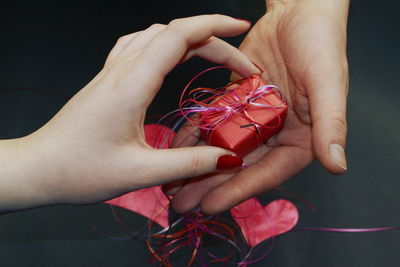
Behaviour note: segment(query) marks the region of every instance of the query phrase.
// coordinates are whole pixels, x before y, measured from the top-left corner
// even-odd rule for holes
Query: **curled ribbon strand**
[[[227,66],[217,66],[203,71],[194,77],[184,88],[180,98],[179,109],[182,116],[188,121],[202,129],[210,131],[214,130],[221,126],[225,122],[229,121],[234,114],[237,114],[246,118],[250,123],[241,127],[255,126],[258,129],[265,126],[257,122],[247,111],[248,107],[259,108],[276,109],[284,107],[284,104],[274,105],[270,105],[256,102],[261,98],[269,94],[276,94],[279,98],[283,99],[283,98],[278,87],[274,85],[267,85],[257,86],[248,92],[244,98],[240,98],[234,91],[229,89],[234,83],[230,83],[224,87],[217,89],[203,88],[199,88],[189,91],[188,98],[184,99],[185,96],[190,87],[195,80],[207,72],[216,69],[225,68],[237,72],[234,68]],[[212,103],[219,99],[225,100],[225,104],[216,106],[212,105]],[[201,112],[201,115],[194,118],[189,117],[189,114]],[[251,78],[252,77],[248,77],[235,82],[240,83]],[[212,123],[207,123],[208,119],[212,119]],[[198,100],[203,97],[203,100]]]

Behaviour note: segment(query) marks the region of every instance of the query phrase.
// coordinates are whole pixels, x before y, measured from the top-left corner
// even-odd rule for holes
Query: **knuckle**
[[[246,196],[250,193],[250,195],[256,195],[252,193],[254,192],[249,192],[246,194],[244,190],[243,186],[242,186],[236,182],[238,180],[231,180],[232,189],[231,194],[231,195],[235,195],[235,196],[238,200],[238,202],[246,201],[245,200],[250,197]]]
[[[275,169],[272,165],[264,161],[260,161],[254,164],[258,167],[258,171],[260,175],[260,177],[264,177],[265,178],[264,182],[265,181],[263,185],[258,188],[257,194],[261,193],[265,191],[269,190],[278,186],[282,183],[280,178]]]
[[[119,37],[116,43],[116,45],[122,45],[120,44],[124,43],[129,40],[130,36],[129,35],[126,35]]]
[[[201,156],[197,155],[191,157],[187,160],[189,161],[185,172],[186,177],[194,177],[199,175],[201,170],[202,166]]]
[[[187,35],[186,37],[185,23],[181,23],[183,22],[183,19],[176,19],[174,20],[173,20],[166,26],[166,30],[173,38],[182,42],[186,44],[189,44],[189,39]]]
[[[184,19],[178,18],[173,20],[168,23],[168,28],[171,29],[175,29],[173,30],[180,29],[184,24]]]
[[[336,139],[339,139],[339,141],[347,134],[347,130],[346,111],[344,110],[338,109],[334,109],[329,112],[329,115],[325,116],[321,116],[317,118],[313,121],[313,125],[319,125],[320,128],[325,129],[325,132],[329,130],[330,134],[336,136]]]
[[[340,75],[343,80],[348,80],[349,72],[349,70],[348,61],[346,57],[345,57],[338,61],[336,69],[338,70],[338,74]]]
[[[342,68],[346,74],[348,74],[349,64],[348,66],[348,61],[346,56],[344,56],[340,63]]]
[[[152,24],[148,29],[157,30],[161,30],[165,28],[166,26],[166,25],[158,23],[154,23],[156,24]]]
[[[227,16],[216,13],[214,13],[209,15],[208,14],[209,18],[213,19],[220,20],[227,18]]]
[[[347,78],[344,89],[346,91],[344,92],[345,94],[346,99],[347,99],[349,92],[349,82],[348,78]]]
[[[335,129],[341,133],[346,134],[347,132],[347,128],[346,115],[344,111],[340,110],[336,110],[331,113],[331,120],[334,124]]]

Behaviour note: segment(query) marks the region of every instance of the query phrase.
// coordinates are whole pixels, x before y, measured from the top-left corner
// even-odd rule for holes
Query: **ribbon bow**
[[[184,97],[189,87],[199,76],[212,69],[218,68],[222,67],[214,67],[200,73],[196,76],[187,84],[182,93],[180,100],[180,112],[186,119],[194,124],[198,125],[199,128],[210,131],[216,129],[226,122],[235,114],[245,117],[250,123],[240,127],[256,126],[256,128],[262,127],[264,126],[259,123],[249,114],[248,109],[251,107],[272,109],[276,109],[284,107],[284,104],[270,105],[263,103],[259,103],[258,100],[269,94],[275,93],[278,97],[282,99],[282,96],[278,87],[274,85],[262,85],[251,82],[252,88],[250,88],[248,93],[243,97],[238,96],[235,92],[235,89],[229,89],[234,83],[231,83],[224,87],[218,89],[202,88],[198,88],[190,91],[188,98],[184,100]],[[235,83],[240,83],[248,80],[255,79],[255,75],[241,80]],[[189,117],[188,114],[200,112],[200,116]]]

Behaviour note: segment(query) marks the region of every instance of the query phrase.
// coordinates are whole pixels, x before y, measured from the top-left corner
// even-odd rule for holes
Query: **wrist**
[[[350,4],[350,0],[293,0],[271,0],[267,1],[268,11],[272,9],[277,9],[281,8],[290,9],[295,8],[293,9],[301,8],[306,7],[304,8],[319,9],[324,10],[330,13],[333,13],[347,19],[349,6]]]
[[[43,185],[43,173],[44,167],[42,164],[38,164],[41,160],[39,155],[35,155],[34,151],[27,149],[26,143],[27,141],[27,137],[8,140],[0,140],[0,147],[0,213],[8,212],[40,206],[49,204],[45,192]]]

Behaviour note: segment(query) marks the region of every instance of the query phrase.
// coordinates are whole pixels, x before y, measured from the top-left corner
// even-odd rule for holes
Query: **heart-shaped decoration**
[[[299,215],[296,206],[291,202],[287,200],[281,199],[276,200],[263,207],[261,203],[256,198],[252,198],[231,209],[231,214],[233,218],[239,226],[248,244],[253,247],[265,240],[285,233],[289,231],[297,224]]]
[[[119,197],[110,200],[105,202],[105,203],[124,208],[140,214],[152,220],[157,223],[161,226],[165,228],[169,226],[168,217],[168,211],[170,202],[161,189],[159,185],[154,187],[148,188],[128,193]]]
[[[169,224],[168,219],[168,212],[170,201],[162,191],[160,186],[156,186],[154,187],[148,188],[128,193],[124,195],[105,202],[105,203],[121,207],[140,214],[154,221],[164,228],[168,227]],[[175,133],[170,129],[161,125],[153,124],[145,125],[144,130],[147,144],[155,148],[168,148],[175,135]]]

